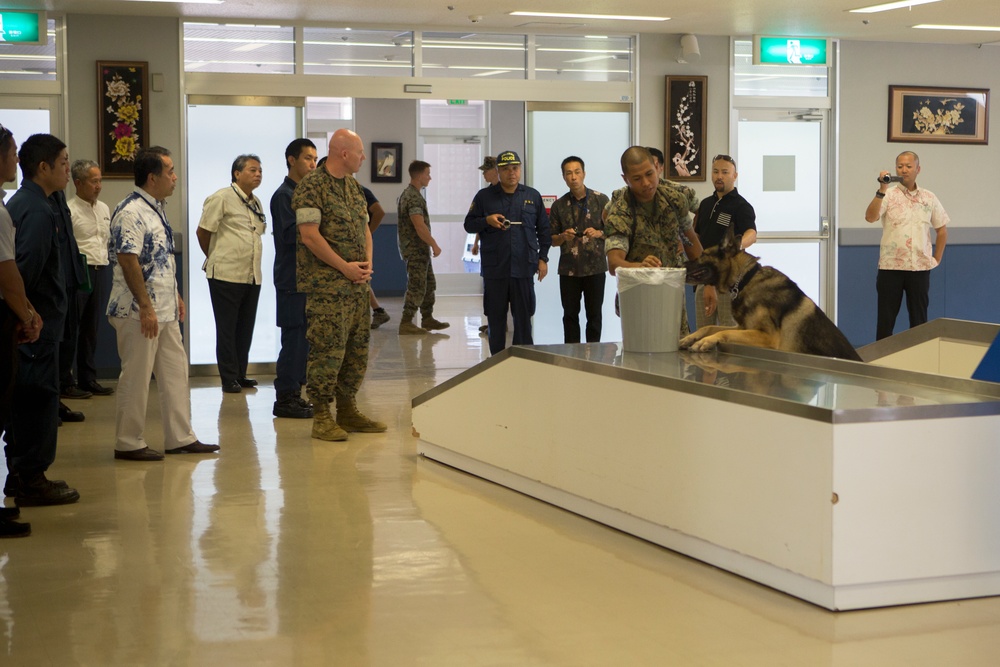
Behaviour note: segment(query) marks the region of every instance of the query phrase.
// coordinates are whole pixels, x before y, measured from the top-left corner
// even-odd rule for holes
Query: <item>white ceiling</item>
[[[911,29],[917,23],[1000,26],[1000,0],[951,0],[875,14],[854,14],[847,11],[879,0],[621,0],[617,2],[590,0],[500,0],[493,2],[462,0],[350,0],[340,3],[329,0],[226,0],[223,4],[207,5],[140,2],[125,0],[31,0],[25,4],[68,13],[115,14],[228,19],[234,21],[277,21],[312,22],[354,27],[379,27],[410,30],[430,27],[479,32],[529,31],[552,34],[635,33],[692,33],[696,35],[810,35],[856,40],[961,44],[1000,43],[1000,32],[964,32]],[[665,16],[672,19],[661,23],[513,17],[507,14],[515,10]],[[480,17],[474,24],[469,16]]]

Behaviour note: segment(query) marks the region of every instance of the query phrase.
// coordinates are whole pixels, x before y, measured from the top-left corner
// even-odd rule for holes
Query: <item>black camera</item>
[[[877,178],[877,181],[881,183],[891,183],[902,182],[902,177],[896,176],[885,175]]]

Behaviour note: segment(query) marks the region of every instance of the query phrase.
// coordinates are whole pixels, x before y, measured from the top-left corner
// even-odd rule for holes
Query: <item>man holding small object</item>
[[[929,191],[917,186],[916,179],[921,169],[918,155],[911,151],[905,151],[896,157],[896,177],[891,177],[888,171],[881,171],[877,180],[879,187],[866,210],[865,219],[871,223],[881,221],[883,228],[876,286],[878,296],[876,341],[892,335],[896,318],[905,292],[911,328],[926,322],[929,299],[930,271],[940,264],[947,241],[947,225],[950,219],[937,197]],[[935,231],[936,239],[932,246],[931,228]]]
[[[500,183],[480,190],[476,195],[464,222],[465,231],[480,234],[481,270],[484,281],[484,309],[487,315],[490,351],[495,355],[506,347],[506,321],[508,310],[512,313],[514,324],[513,345],[533,345],[531,321],[535,308],[533,276],[537,273],[540,281],[546,276],[548,253],[551,242],[549,219],[538,191],[520,183],[521,159],[514,151],[506,151],[497,156]]]

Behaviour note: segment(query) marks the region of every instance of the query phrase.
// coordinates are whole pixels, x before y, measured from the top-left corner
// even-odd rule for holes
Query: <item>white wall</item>
[[[904,150],[915,150],[920,156],[922,169],[917,183],[936,194],[950,215],[953,227],[995,227],[999,221],[986,190],[994,185],[1000,161],[1000,143],[997,139],[996,93],[1000,88],[1000,48],[994,46],[905,44],[874,42],[843,42],[841,46],[840,189],[840,228],[865,227],[864,212],[876,188],[875,178],[880,170],[894,171],[895,157]],[[989,146],[887,143],[888,85],[908,85],[988,88],[994,92],[990,116],[994,131]]]
[[[729,130],[729,101],[730,41],[728,37],[698,36],[701,57],[699,62],[683,64],[676,61],[680,53],[680,34],[641,34],[640,39],[638,66],[639,70],[638,113],[639,133],[636,144],[664,148],[665,124],[665,79],[666,75],[683,76],[708,76],[707,140],[706,157],[722,153],[731,153]],[[685,183],[694,188],[701,198],[712,193],[714,189],[706,180]]]

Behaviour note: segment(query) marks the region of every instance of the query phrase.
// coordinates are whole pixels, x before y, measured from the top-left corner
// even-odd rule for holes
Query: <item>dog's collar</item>
[[[731,287],[729,291],[732,300],[735,301],[738,297],[740,293],[754,276],[761,266],[755,262],[750,268],[744,271],[744,272]]]

